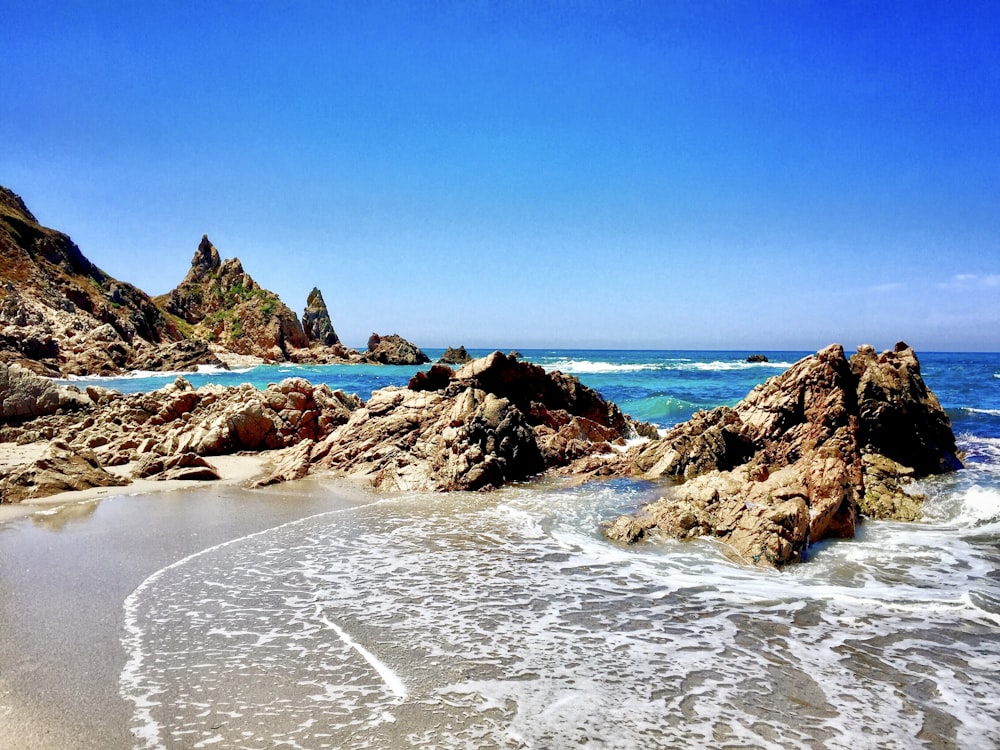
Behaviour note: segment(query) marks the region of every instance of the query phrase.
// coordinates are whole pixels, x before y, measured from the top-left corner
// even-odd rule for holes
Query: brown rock
[[[40,377],[17,365],[6,365],[0,361],[0,420],[10,422],[25,421],[42,415],[53,414],[60,410],[71,411],[91,406],[90,399],[74,387],[57,385],[47,378]]]
[[[159,481],[174,480],[216,480],[220,479],[217,469],[204,459],[193,453],[183,453],[170,456],[161,456],[154,454],[144,455],[137,463],[132,473],[134,478],[153,478]]]
[[[258,488],[283,482],[296,480],[306,476],[310,468],[312,459],[312,453],[316,445],[315,441],[307,439],[295,445],[280,451],[274,456],[272,465],[266,475],[254,482],[253,486]]]
[[[368,351],[362,355],[363,361],[373,364],[402,365],[417,365],[431,362],[426,354],[412,343],[395,334],[383,336],[373,332],[368,342]]]
[[[93,451],[73,448],[61,441],[52,441],[39,459],[29,464],[13,468],[0,478],[0,499],[6,503],[14,503],[29,499],[38,499],[62,492],[82,490],[97,487],[122,486],[129,482],[104,470]]]
[[[321,467],[362,479],[381,491],[485,489],[516,481],[590,453],[611,451],[611,442],[623,445],[626,438],[635,436],[635,429],[620,411],[574,379],[498,353],[470,363],[454,374],[442,364],[414,377],[407,389],[391,388],[376,392],[364,407],[352,413],[350,420],[318,445],[312,454]]]
[[[696,414],[690,421],[673,429],[662,439],[634,449],[612,466],[624,473],[647,478],[671,478],[683,482],[629,520],[615,520],[605,532],[618,541],[636,540],[654,528],[680,538],[710,534],[726,542],[742,557],[756,564],[779,565],[796,560],[809,543],[832,537],[853,537],[859,511],[873,517],[909,520],[919,517],[920,497],[904,492],[905,483],[914,477],[961,467],[949,421],[937,400],[922,381],[916,356],[905,344],[879,355],[865,346],[848,362],[840,345],[833,345],[793,365],[788,371],[761,384],[733,409],[722,408]]]

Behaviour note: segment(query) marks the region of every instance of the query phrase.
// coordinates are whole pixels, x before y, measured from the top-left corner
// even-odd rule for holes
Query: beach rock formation
[[[376,490],[480,490],[527,478],[551,467],[564,465],[587,454],[610,452],[636,434],[636,426],[613,405],[569,375],[545,372],[542,368],[496,352],[454,371],[440,364],[415,375],[407,388],[388,388],[375,392],[365,406],[353,412],[349,421],[316,445],[312,458],[320,467],[365,480]]]
[[[139,462],[134,470],[137,477],[176,478],[214,478],[214,468],[195,457],[281,449],[307,442],[310,446],[347,421],[352,411],[362,406],[360,399],[322,385],[314,386],[302,378],[288,378],[261,391],[247,385],[235,387],[205,386],[196,390],[180,376],[174,383],[151,393],[125,394],[91,385],[80,397],[77,414],[66,414],[50,408],[56,400],[48,395],[43,416],[18,424],[8,424],[0,430],[0,440],[24,443],[53,439],[101,468]]]
[[[429,363],[430,359],[424,352],[407,340],[396,334],[381,336],[374,332],[369,338],[366,351],[362,357],[362,361],[372,364],[403,365],[417,365]]]
[[[138,461],[132,472],[134,478],[151,478],[158,481],[179,480],[198,480],[203,481],[220,479],[217,469],[202,457],[194,453],[188,452],[167,456],[163,456],[151,453],[143,455]]]
[[[0,503],[13,503],[45,497],[67,491],[75,491],[98,487],[120,486],[128,484],[128,480],[109,473],[101,465],[93,451],[73,447],[62,441],[57,440],[50,443],[43,454],[36,460],[28,464],[16,467],[0,476]]]
[[[460,346],[457,348],[449,347],[438,361],[439,364],[454,365],[463,365],[472,361],[473,358],[469,355],[464,346]]]
[[[341,343],[333,327],[329,312],[320,290],[314,287],[308,296],[305,310],[303,314],[302,325],[307,339],[311,342],[316,342],[325,346],[335,346]]]
[[[949,419],[922,379],[915,352],[903,343],[879,355],[870,347],[862,347],[848,362],[840,345],[832,345],[761,384],[736,406],[699,413],[661,438],[631,450],[610,472],[652,479],[668,478],[678,482],[659,499],[632,516],[617,518],[606,527],[608,537],[631,544],[654,529],[679,538],[711,536],[724,541],[742,558],[755,564],[778,566],[799,559],[809,544],[830,537],[853,537],[859,515],[910,520],[919,516],[920,498],[906,490],[909,479],[962,467]]]

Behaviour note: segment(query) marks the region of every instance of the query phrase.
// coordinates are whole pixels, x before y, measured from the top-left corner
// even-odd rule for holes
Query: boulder
[[[41,498],[67,491],[75,491],[98,487],[122,486],[128,484],[127,480],[112,474],[103,469],[93,450],[74,448],[59,439],[50,443],[42,455],[34,462],[13,468],[0,478],[0,502],[14,503]]]
[[[374,332],[370,337],[368,343],[368,350],[362,356],[362,360],[367,363],[374,364],[401,365],[417,365],[429,363],[430,359],[425,353],[413,344],[395,333],[384,337]]]
[[[0,421],[9,422],[19,422],[62,411],[71,411],[92,406],[90,399],[73,386],[62,386],[45,377],[41,377],[17,365],[8,365],[0,362]]]
[[[871,347],[862,347],[848,362],[840,345],[832,345],[761,384],[732,409],[725,407],[698,413],[688,422],[672,429],[664,437],[633,449],[615,464],[616,472],[649,479],[668,478],[678,481],[660,499],[631,516],[615,519],[604,530],[613,539],[630,544],[655,529],[674,537],[713,536],[727,543],[744,559],[759,565],[779,566],[799,559],[809,544],[829,537],[852,537],[860,512],[872,517],[911,520],[920,516],[920,497],[905,490],[911,478],[958,469],[961,464],[948,417],[921,378],[917,359],[911,348],[899,343],[894,350],[877,355]]]
[[[132,473],[133,478],[152,478],[159,481],[174,480],[216,480],[220,479],[217,469],[202,457],[192,453],[188,452],[170,456],[162,456],[154,454],[145,454],[137,463]]]
[[[262,487],[306,477],[312,462],[312,453],[316,444],[314,440],[306,439],[295,445],[277,452],[265,476],[254,482],[253,487]]]

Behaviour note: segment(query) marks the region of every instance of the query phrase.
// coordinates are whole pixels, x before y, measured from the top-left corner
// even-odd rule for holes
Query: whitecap
[[[601,361],[564,359],[542,365],[546,371],[560,371],[567,374],[590,374],[636,372],[663,369],[664,365],[656,363],[616,363]]]

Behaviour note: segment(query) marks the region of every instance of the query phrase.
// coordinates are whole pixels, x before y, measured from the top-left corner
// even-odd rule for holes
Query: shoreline
[[[4,593],[0,606],[0,743],[6,750],[56,750],[101,747],[108,750],[129,749],[136,745],[129,729],[134,709],[119,693],[119,679],[127,657],[121,641],[125,624],[124,601],[143,581],[158,570],[201,550],[319,513],[366,504],[372,497],[352,484],[327,477],[315,476],[261,489],[248,489],[240,482],[257,474],[268,458],[264,456],[229,456],[218,468],[226,477],[221,481],[145,481],[134,485],[64,493],[34,503],[2,507],[21,511],[0,517],[0,542],[4,550]]]

